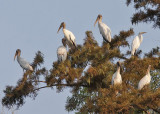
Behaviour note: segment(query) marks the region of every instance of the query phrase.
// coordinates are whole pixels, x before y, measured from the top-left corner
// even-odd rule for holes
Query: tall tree
[[[148,53],[142,55],[142,50],[138,50],[136,56],[131,56],[130,47],[128,40],[134,33],[133,28],[125,31],[123,30],[117,35],[113,36],[111,43],[104,43],[100,47],[95,39],[91,31],[87,31],[86,34],[83,45],[78,45],[76,50],[74,51],[69,50],[67,59],[63,62],[59,63],[58,61],[53,62],[53,66],[50,70],[46,70],[43,66],[44,59],[43,54],[39,51],[37,52],[32,64],[34,72],[30,71],[26,71],[23,76],[23,78],[18,81],[16,86],[7,86],[4,91],[5,95],[2,100],[2,104],[10,109],[13,106],[17,106],[17,108],[23,105],[26,97],[30,97],[34,99],[38,94],[41,89],[48,88],[52,88],[56,86],[57,92],[62,92],[66,87],[70,87],[72,90],[72,96],[67,98],[66,106],[66,110],[71,111],[77,111],[77,113],[118,113],[147,112],[152,110],[160,114],[160,54],[159,47],[154,48]],[[154,22],[154,27],[160,27],[159,0],[127,0],[127,6],[134,1],[135,7],[138,11],[132,18],[132,23],[147,22]],[[138,83],[142,77],[146,75],[146,72],[149,65],[151,65],[151,75],[152,77],[150,86],[146,86],[141,90],[137,90]],[[117,60],[121,62],[121,66],[120,73],[122,77],[122,84],[114,87],[111,83],[112,77],[116,70],[116,64]],[[144,8],[143,10],[140,8]]]
[[[58,92],[63,92],[61,91],[67,87],[72,88],[72,97],[67,98],[66,110],[71,111],[76,110],[80,113],[92,112],[93,113],[109,113],[120,112],[124,113],[131,112],[140,112],[144,111],[147,112],[149,108],[160,113],[159,107],[160,107],[160,87],[159,83],[160,71],[159,73],[160,66],[160,62],[159,47],[155,48],[147,54],[145,54],[143,58],[140,57],[141,51],[135,56],[130,57],[130,51],[127,51],[129,45],[127,39],[134,34],[133,28],[126,31],[122,31],[117,35],[114,36],[110,44],[104,42],[102,46],[98,45],[96,41],[93,37],[92,32],[88,31],[86,33],[86,37],[83,45],[78,45],[77,50],[68,52],[68,59],[64,62],[58,63],[57,61],[53,63],[53,68],[48,71],[43,67],[39,67],[43,64],[43,55],[41,52],[37,52],[36,56],[32,64],[35,72],[28,71],[24,73],[23,78],[18,81],[17,86],[7,86],[5,90],[4,89],[5,96],[2,100],[2,104],[9,108],[15,105],[18,107],[23,105],[26,97],[35,98],[41,89],[50,87],[51,88],[55,86]],[[146,87],[141,90],[137,90],[137,86],[140,79],[145,75],[148,65],[152,66],[151,70],[153,78],[152,77],[151,87]],[[123,82],[121,86],[111,86],[111,80],[112,76],[116,70],[116,62],[117,60],[121,61],[121,73]],[[45,83],[43,87],[41,83]],[[122,52],[121,50],[127,50],[125,51]],[[84,70],[88,67],[88,70]],[[44,78],[40,78],[41,75]],[[118,90],[118,94],[116,93]]]
[[[136,13],[134,14],[133,15],[131,19],[132,23],[135,24],[142,22],[148,23],[153,22],[153,27],[156,28],[160,28],[160,0],[127,0],[126,3],[128,5],[132,3],[134,3],[134,8],[136,9]]]

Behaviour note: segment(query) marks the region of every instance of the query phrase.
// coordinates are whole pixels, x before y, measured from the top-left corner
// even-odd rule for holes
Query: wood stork
[[[66,29],[66,24],[63,22],[62,22],[57,32],[57,34],[62,27],[63,29],[64,36],[66,39],[66,43],[71,49],[76,48],[75,38],[74,34],[70,31]]]
[[[63,46],[59,46],[57,50],[57,54],[58,60],[59,63],[65,61],[67,57],[67,49],[65,48],[66,44],[66,41],[64,37],[62,40]]]
[[[145,76],[139,81],[138,85],[138,89],[141,90],[144,86],[149,84],[151,80],[150,72],[151,66],[152,65],[149,65]]]
[[[104,41],[109,42],[110,44],[111,40],[111,31],[109,27],[105,24],[102,22],[102,15],[99,14],[97,17],[96,22],[95,20],[94,27],[96,24],[98,20],[98,25],[100,33],[102,36]]]
[[[117,69],[115,73],[114,73],[112,77],[112,81],[111,84],[114,85],[121,84],[122,82],[122,78],[120,72],[120,68],[121,66],[119,60],[117,63]]]
[[[139,48],[141,43],[142,43],[143,39],[142,33],[143,34],[147,32],[141,32],[138,34],[139,35],[135,37],[132,42],[132,47],[131,54],[134,55],[134,54],[138,48]]]
[[[27,70],[33,71],[33,69],[31,65],[28,63],[30,62],[28,62],[23,58],[20,57],[21,51],[20,49],[17,49],[15,54],[14,59],[14,61],[17,55],[17,60],[19,64],[23,69],[24,71],[24,69]]]

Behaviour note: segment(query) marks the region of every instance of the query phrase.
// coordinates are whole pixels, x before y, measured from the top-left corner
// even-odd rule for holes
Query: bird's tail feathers
[[[103,39],[103,40],[108,43],[112,42],[110,41],[108,41],[104,36]]]

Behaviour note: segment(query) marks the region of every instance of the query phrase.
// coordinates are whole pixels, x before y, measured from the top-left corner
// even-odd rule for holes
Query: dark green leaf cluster
[[[62,92],[64,88],[69,87],[72,89],[72,97],[68,97],[66,107],[66,111],[71,111],[75,110],[79,113],[114,113],[119,112],[119,113],[146,112],[150,109],[154,110],[155,112],[159,112],[160,102],[160,88],[159,81],[160,74],[159,70],[160,68],[160,64],[159,47],[155,48],[146,54],[145,54],[143,58],[139,56],[142,51],[138,51],[137,56],[127,57],[130,56],[130,52],[128,49],[129,44],[127,39],[134,34],[133,28],[126,31],[120,31],[119,35],[115,35],[112,39],[112,43],[106,43],[104,42],[102,46],[99,46],[96,40],[95,40],[91,31],[87,31],[86,34],[83,45],[78,45],[76,50],[74,51],[69,50],[67,60],[61,63],[53,62],[53,67],[48,71],[44,67],[40,68],[44,61],[43,58],[43,54],[40,52],[37,53],[32,64],[34,72],[29,71],[25,72],[22,79],[18,82],[16,87],[7,86],[5,91],[4,89],[5,96],[2,101],[3,105],[10,107],[15,105],[18,107],[23,105],[26,97],[35,98],[39,90],[43,88],[51,88],[55,86],[58,92]],[[140,91],[137,90],[137,85],[140,79],[146,74],[146,70],[149,64],[152,66],[151,72],[153,77],[151,83],[151,88],[146,87]],[[116,70],[116,64],[115,64],[117,60],[120,60],[122,65],[121,72],[123,82],[121,86],[111,86],[111,80],[112,76]],[[39,76],[43,76],[44,80],[42,81],[40,80]],[[41,86],[41,83],[45,84],[45,86]],[[87,66],[89,69],[85,70]],[[123,51],[120,50],[127,50]]]
[[[22,79],[21,79],[17,82],[17,86],[13,87],[14,86],[7,86],[5,90],[4,89],[5,96],[2,100],[2,104],[7,107],[10,108],[15,105],[16,105],[18,109],[21,106],[25,103],[25,98],[28,97],[35,98],[37,96],[37,92],[36,90],[38,86],[37,85],[37,84],[39,80],[39,76],[44,75],[45,77],[47,72],[46,70],[43,66],[43,68],[40,68],[41,64],[43,64],[44,60],[43,59],[43,55],[39,50],[36,54],[36,55],[32,64],[33,68],[34,68],[34,72],[28,71],[25,72]]]
[[[156,29],[156,27],[160,28],[160,1],[158,0],[127,0],[126,4],[128,5],[132,3],[133,1],[134,5],[134,6],[137,11],[133,16],[131,20],[132,22],[132,23],[136,24],[140,22],[144,22],[148,23],[153,22],[153,27],[155,27]]]

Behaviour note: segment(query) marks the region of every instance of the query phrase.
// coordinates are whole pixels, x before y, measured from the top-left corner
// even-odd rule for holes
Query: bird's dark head
[[[15,61],[16,56],[20,56],[21,52],[21,50],[19,49],[17,49],[15,54],[14,59]]]
[[[97,17],[96,22],[95,20],[94,27],[96,25],[97,21],[102,20],[102,15],[100,13]]]
[[[102,15],[100,13],[97,17],[97,18],[102,19]]]
[[[60,25],[60,26],[57,32],[57,34],[62,27],[65,28],[66,26],[65,22],[62,22]]]
[[[118,68],[119,67],[121,67],[121,64],[119,60],[117,63]]]

